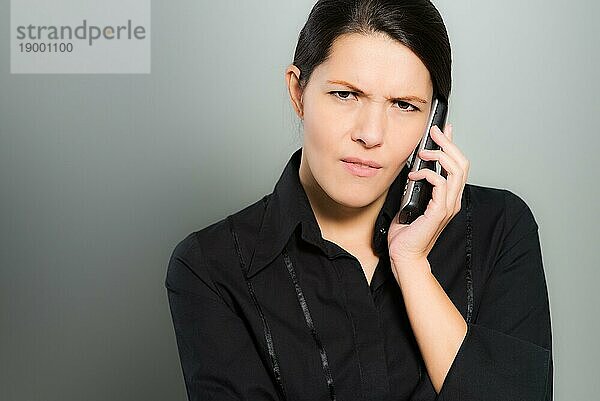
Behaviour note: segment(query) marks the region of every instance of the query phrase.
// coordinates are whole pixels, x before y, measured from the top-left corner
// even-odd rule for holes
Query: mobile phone
[[[446,179],[447,173],[441,166],[437,160],[423,160],[417,155],[422,149],[439,150],[440,148],[433,140],[430,135],[430,130],[435,124],[443,131],[445,126],[448,108],[448,102],[436,96],[433,100],[425,131],[419,144],[413,152],[407,164],[411,172],[417,171],[426,168],[433,170],[440,174]],[[419,216],[423,214],[432,196],[433,185],[425,179],[415,181],[407,179],[401,201],[398,222],[401,224],[410,224]]]

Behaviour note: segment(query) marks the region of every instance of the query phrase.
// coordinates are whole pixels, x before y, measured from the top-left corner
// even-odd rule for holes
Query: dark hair
[[[428,70],[432,80],[434,94],[448,101],[451,89],[451,49],[445,25],[439,12],[429,0],[319,0],[313,7],[305,24],[300,33],[295,51],[293,64],[300,69],[300,86],[304,89],[314,69],[329,58],[332,45],[337,36],[349,33],[371,34],[381,32],[398,41],[413,51],[421,60]]]

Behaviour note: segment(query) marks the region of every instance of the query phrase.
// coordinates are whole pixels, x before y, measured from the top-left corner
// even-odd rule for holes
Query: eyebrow
[[[353,91],[363,95],[365,95],[365,92],[353,85],[345,81],[341,80],[328,80],[325,82],[332,84],[339,84],[347,87]],[[408,96],[397,98],[388,98],[388,100],[397,101],[408,101],[406,100],[421,102],[419,103],[427,104],[428,102],[420,97],[411,95],[412,96]]]

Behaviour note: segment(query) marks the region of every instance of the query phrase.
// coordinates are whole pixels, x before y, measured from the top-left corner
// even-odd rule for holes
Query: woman
[[[292,155],[272,193],[224,219],[189,235],[174,248],[165,281],[189,400],[552,400],[553,371],[549,306],[536,222],[527,204],[511,191],[466,184],[470,162],[452,141],[452,126],[430,132],[441,150],[421,153],[420,158],[437,161],[447,172],[447,179],[429,168],[408,175],[407,162],[422,135],[434,96],[449,99],[451,80],[450,44],[441,16],[429,1],[318,0],[299,36],[293,63],[285,71],[290,100],[304,127],[303,146]],[[435,187],[426,212],[409,225],[398,223],[399,204],[406,180],[427,180]]]

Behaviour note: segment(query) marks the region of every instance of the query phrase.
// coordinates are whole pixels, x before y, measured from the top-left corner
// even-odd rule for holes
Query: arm
[[[479,310],[473,321],[466,325],[467,331],[461,343],[461,331],[464,327],[464,320],[456,316],[456,310],[433,276],[429,274],[428,264],[421,264],[418,269],[398,269],[405,277],[400,277],[410,319],[431,379],[438,396],[436,401],[470,401],[481,400],[483,396],[486,401],[505,400],[552,400],[553,379],[552,347],[549,305],[538,234],[538,227],[530,210],[520,198],[508,192],[507,197],[507,223],[503,244],[496,257],[493,269],[483,289]]]
[[[254,343],[242,319],[223,301],[209,275],[207,267],[202,264],[199,244],[193,233],[176,246],[170,259],[165,284],[187,393],[189,401],[212,400],[224,401],[229,400],[279,400],[277,392],[258,354]]]
[[[410,323],[416,339],[434,389],[439,393],[448,371],[467,332],[467,324],[431,271],[430,265],[427,259],[413,261],[403,260],[391,262],[395,267]]]
[[[483,289],[479,310],[473,323],[469,323],[469,330],[437,400],[474,400],[482,394],[491,394],[486,400],[552,400],[553,382],[552,340],[549,301],[544,272],[537,224],[529,207],[516,195],[506,192],[507,220],[505,237],[494,263],[493,270]]]

